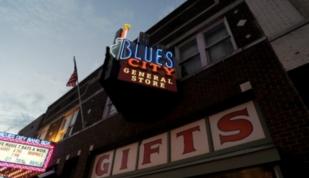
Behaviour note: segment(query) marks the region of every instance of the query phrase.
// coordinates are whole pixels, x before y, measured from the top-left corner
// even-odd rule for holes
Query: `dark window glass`
[[[228,55],[232,54],[234,50],[233,45],[231,41],[231,38],[224,24],[224,23],[219,24],[219,25],[204,33],[204,37],[206,45],[206,53],[208,57],[208,63],[211,64],[216,62]]]
[[[189,41],[181,46],[179,49],[180,57],[181,74],[183,77],[192,74],[200,69],[201,65],[200,57],[196,40],[195,39],[190,41]]]

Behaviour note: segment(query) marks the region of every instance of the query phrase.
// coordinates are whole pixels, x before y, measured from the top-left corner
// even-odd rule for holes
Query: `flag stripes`
[[[74,58],[74,70],[68,81],[66,85],[68,87],[75,87],[77,84],[78,79],[77,70],[75,58],[75,55]]]

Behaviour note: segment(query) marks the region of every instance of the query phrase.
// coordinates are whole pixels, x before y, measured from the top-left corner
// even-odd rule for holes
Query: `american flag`
[[[76,66],[75,55],[73,59],[74,61],[74,70],[66,85],[68,87],[75,87],[78,81],[77,67]]]

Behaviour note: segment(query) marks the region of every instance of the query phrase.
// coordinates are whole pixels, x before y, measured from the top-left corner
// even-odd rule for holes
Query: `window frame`
[[[63,136],[62,140],[69,137],[73,134],[73,130],[77,119],[79,112],[80,114],[80,110],[79,108],[75,108],[70,112],[68,113],[70,114],[65,115],[65,119],[64,117],[63,122],[67,119],[69,120],[68,123],[68,128],[67,126],[66,131]]]
[[[62,120],[64,117],[62,114],[61,116],[50,123],[48,125],[48,129],[46,134],[45,139],[52,142],[55,142],[54,138],[55,140],[57,136],[60,128],[62,124]],[[60,123],[57,129],[55,129],[56,131],[56,133],[53,133],[51,137],[50,134],[52,130],[51,131],[52,127],[51,126],[56,123],[59,124],[56,122],[59,122],[60,120]],[[60,141],[60,140],[56,142],[56,143]],[[50,137],[52,138],[49,138]]]
[[[206,65],[209,66],[213,65],[223,60],[233,54],[238,48],[235,39],[225,16],[223,18],[213,24],[201,32],[202,38],[201,47],[203,47],[202,51],[205,53],[206,61]],[[231,44],[232,42],[233,51],[231,54],[218,59],[216,62],[211,62],[211,60],[207,53],[206,49],[208,49],[214,46],[227,39],[230,39]],[[223,24],[228,34],[227,36],[223,38],[208,46],[206,43],[205,39],[204,41],[205,36],[205,32],[206,33],[217,27],[222,24]]]
[[[49,124],[45,126],[39,130],[38,129],[37,137],[38,139],[45,140],[50,126],[50,124]]]
[[[180,47],[181,48],[188,43],[194,40],[196,43],[198,49],[198,42],[196,38],[192,37],[188,39],[184,42],[180,44],[182,45],[179,45],[178,50],[179,51],[180,51]],[[182,64],[186,62],[191,58],[195,56],[200,54],[199,48],[196,53],[190,54],[188,58],[184,59],[182,59],[180,58],[179,64]],[[180,53],[179,54],[180,56]]]
[[[104,107],[102,120],[103,119],[104,120],[109,118],[117,114],[118,112],[117,108],[116,108],[109,97],[107,97],[106,100]],[[115,111],[116,112],[111,113],[112,109],[110,108],[114,107]]]
[[[178,44],[175,51],[176,53],[176,57],[177,55],[179,60],[176,60],[176,63],[179,68],[179,70],[176,70],[176,72],[177,76],[181,76],[182,78],[182,65],[189,61],[191,58],[197,55],[199,56],[200,60],[201,68],[203,65],[201,61],[201,56],[200,52],[198,38],[197,40],[196,36],[193,36],[187,39],[179,45]],[[185,59],[181,59],[180,55],[180,51],[181,47],[182,47],[191,41],[193,41],[193,39],[196,43],[197,47],[197,53],[193,54],[192,53],[189,57]],[[193,74],[189,74],[185,76],[185,77],[193,75],[194,73]]]
[[[58,138],[59,134],[60,134],[60,130],[64,128],[66,120],[70,120],[68,122],[68,126],[66,129],[66,130],[61,139],[58,140],[57,143],[62,141],[67,138],[73,135],[73,132],[72,132],[76,122],[78,115],[78,114],[80,111],[78,107],[74,107],[76,108],[73,108],[67,112],[61,115],[56,119],[49,123],[38,131],[38,133],[37,137],[38,137],[43,140],[46,140],[50,131],[50,126],[55,123],[61,121],[61,122],[57,130],[57,133],[51,138]],[[42,133],[44,133],[44,138],[42,137]],[[53,141],[54,143],[54,140],[50,140],[48,141]],[[73,121],[74,119],[74,123]]]
[[[182,79],[190,77],[209,67],[210,67],[227,58],[234,54],[238,49],[235,39],[232,33],[228,23],[225,16],[220,19],[213,23],[209,23],[205,25],[208,27],[201,28],[203,29],[197,31],[190,37],[184,41],[176,45],[175,47],[176,59],[177,57],[176,63],[178,67],[177,74],[177,76],[181,78]],[[185,76],[182,76],[182,64],[186,62],[186,61],[191,58],[185,59],[181,59],[180,52],[180,48],[191,40],[193,40],[194,38],[197,43],[197,44],[201,66],[201,68],[192,73]],[[214,46],[227,39],[230,39],[231,44],[232,42],[233,51],[232,53],[219,59],[215,61],[211,61],[211,60],[208,55],[206,49]],[[227,36],[217,41],[209,46],[206,45],[205,36],[205,34],[214,28],[222,24],[223,24],[228,34]]]

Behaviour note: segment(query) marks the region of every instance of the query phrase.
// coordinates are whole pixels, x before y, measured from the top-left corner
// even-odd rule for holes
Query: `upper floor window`
[[[109,97],[108,97],[106,101],[105,106],[103,113],[103,119],[110,117],[116,114],[117,113],[117,109],[116,108],[113,104]]]
[[[46,137],[49,127],[49,124],[47,127],[46,125],[43,129],[39,130],[37,138],[42,139],[40,140],[44,140]]]
[[[181,77],[185,77],[194,73],[198,72],[202,67],[210,65],[215,63],[219,61],[232,54],[237,47],[232,35],[230,31],[227,23],[225,20],[221,20],[221,21],[207,29],[198,33],[192,38],[189,39],[183,43],[176,47],[179,60],[180,71]]]
[[[61,116],[61,118],[44,127],[43,129],[39,130],[38,134],[38,138],[45,140],[48,140],[54,142],[58,142],[62,140],[62,139],[71,135],[72,135],[75,122],[79,111],[78,109],[75,109],[68,112]]]
[[[180,63],[179,63],[181,67],[181,74],[182,76],[186,76],[191,74],[201,67],[201,65],[200,56],[196,39],[192,39],[185,43],[181,46],[179,47]]]
[[[48,127],[49,127],[45,138],[43,138],[49,141],[56,142],[60,141],[58,140],[60,139],[57,139],[58,130],[59,130],[62,120],[61,119],[57,119],[57,120],[51,123]]]
[[[58,140],[62,140],[62,139],[71,135],[72,135],[74,126],[76,121],[79,110],[75,110],[70,112],[66,114],[65,115],[63,119],[62,118],[62,123],[58,131],[57,138]]]
[[[214,63],[219,60],[226,56],[227,56],[233,53],[234,49],[232,42],[231,36],[228,32],[226,25],[224,23],[220,23],[220,24],[209,30],[204,33],[205,45],[205,50],[207,55],[208,63]]]

